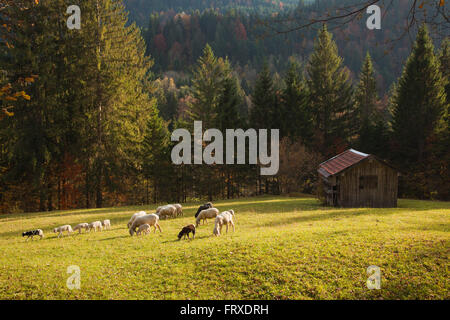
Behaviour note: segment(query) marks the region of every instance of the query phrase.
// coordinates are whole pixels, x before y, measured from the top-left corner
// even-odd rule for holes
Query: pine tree
[[[352,86],[350,81],[348,72],[343,65],[343,60],[338,54],[338,50],[336,44],[332,39],[332,35],[327,31],[325,24],[318,34],[314,47],[314,51],[310,58],[307,70],[309,78],[307,82],[310,96],[310,103],[314,126],[316,130],[315,134],[316,138],[316,144],[323,155],[330,156],[346,147],[348,141],[354,130],[352,126],[353,109],[352,102]]]
[[[164,122],[159,116],[155,105],[146,124],[144,136],[142,153],[143,161],[142,160],[144,177],[152,180],[153,184],[154,201],[155,203],[160,199],[160,195],[167,194],[167,190],[172,184],[172,180],[169,173],[170,166],[169,147],[169,135],[166,124]]]
[[[269,129],[274,128],[279,129],[275,113],[278,112],[276,108],[276,98],[275,89],[267,62],[265,62],[261,71],[258,76],[252,96],[252,108],[250,111],[250,127],[257,129]]]
[[[222,82],[222,91],[218,103],[217,111],[217,115],[215,127],[219,129],[224,133],[226,129],[233,128],[238,128],[243,125],[241,117],[239,110],[243,102],[243,93],[241,87],[240,87],[238,78],[232,75],[231,71],[227,71],[228,75],[226,75]],[[225,68],[229,70],[229,66]],[[228,65],[228,62],[225,63]]]
[[[377,110],[377,106],[379,99],[377,92],[377,86],[371,57],[368,52],[362,67],[358,85],[355,94],[355,109],[356,114],[354,119],[357,130],[358,138],[357,145],[359,149],[369,153],[373,153],[379,155],[384,155],[387,148],[387,129],[384,118],[380,111]]]
[[[393,153],[397,156],[397,160],[403,163],[408,163],[421,162],[424,158],[427,147],[427,140],[432,132],[434,131],[438,120],[441,116],[444,110],[445,102],[445,94],[444,83],[441,76],[439,60],[434,53],[434,47],[432,41],[429,36],[427,28],[424,24],[420,29],[413,47],[412,52],[407,61],[398,84],[397,90],[393,104],[393,117],[392,122],[393,138],[396,143],[396,149]]]
[[[289,136],[293,140],[299,137],[306,143],[311,139],[311,115],[310,110],[308,107],[308,94],[304,79],[302,75],[301,69],[297,62],[291,61],[284,80],[285,85],[282,93],[281,112],[282,136]]]
[[[244,126],[244,122],[239,112],[239,109],[243,102],[243,94],[236,76],[232,75],[228,61],[226,61],[226,75],[222,82],[223,90],[220,97],[217,110],[217,115],[215,128],[218,128],[221,132],[225,133],[227,129],[241,128]],[[220,167],[216,173],[216,177],[220,179],[215,183],[220,184],[221,180],[225,180],[227,198],[233,197],[233,187],[239,169],[235,166],[224,165]],[[226,149],[224,152],[224,157],[226,160],[227,154]],[[233,156],[236,160],[236,155]]]
[[[447,106],[450,102],[450,41],[447,37],[443,42],[441,46],[441,49],[439,57],[442,75],[443,77],[443,81],[445,82],[445,86],[446,98]]]
[[[355,102],[357,110],[357,120],[361,123],[367,123],[374,119],[373,118],[376,112],[376,105],[378,101],[377,84],[375,79],[373,65],[371,57],[368,51],[365,60],[362,67],[361,73],[359,79],[359,83],[355,92]]]
[[[142,147],[143,132],[147,121],[148,112],[152,105],[146,92],[147,78],[152,62],[145,55],[145,45],[139,29],[135,24],[127,25],[127,14],[121,1],[115,0],[91,0],[84,5],[84,32],[91,33],[91,40],[87,45],[94,55],[91,66],[92,105],[89,111],[86,123],[87,148],[84,155],[86,172],[86,177],[93,177],[85,182],[88,194],[94,191],[97,207],[103,207],[103,195],[105,191],[112,190],[120,185],[120,176],[136,172],[140,165],[138,156]],[[118,177],[118,181],[112,181]]]
[[[210,128],[216,121],[218,104],[222,91],[222,84],[225,74],[225,63],[222,58],[216,58],[210,46],[207,44],[203,50],[203,54],[199,59],[194,74],[192,82],[192,95],[195,101],[189,105],[190,109],[188,113],[191,120],[203,120],[203,128]]]

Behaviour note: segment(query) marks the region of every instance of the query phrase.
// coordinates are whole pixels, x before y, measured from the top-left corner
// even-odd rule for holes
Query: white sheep
[[[80,235],[83,228],[84,230],[85,228],[86,233],[89,227],[89,224],[87,223],[81,223],[77,225],[73,228],[73,232],[74,231],[78,230],[79,232]]]
[[[146,212],[144,211],[139,211],[141,212],[137,212],[133,214],[129,221],[127,225],[127,228],[131,228],[130,227],[136,218],[140,216],[146,215]]]
[[[182,205],[180,204],[173,204],[173,205],[176,209],[176,215],[179,216],[183,216]]]
[[[72,227],[69,225],[65,225],[53,229],[54,234],[55,233],[59,233],[58,236],[58,238],[64,234],[62,233],[66,230],[69,236],[73,231]]]
[[[90,223],[88,228],[89,232],[90,232],[93,228],[96,233],[97,230],[102,231],[102,225],[101,221],[96,221],[91,223]]]
[[[150,225],[146,223],[147,224],[144,224],[140,226],[139,227],[137,232],[136,233],[136,234],[138,237],[141,233],[148,234],[150,233]]]
[[[207,219],[215,218],[219,213],[219,210],[216,208],[210,208],[200,211],[200,212],[196,219],[196,226],[197,228],[199,224],[202,219],[204,224]]]
[[[111,229],[111,223],[109,219],[105,219],[107,220],[103,220],[102,223],[103,227],[105,230],[110,229]]]
[[[221,233],[223,225],[227,226],[226,227],[226,231],[228,234],[228,225],[230,224],[233,228],[233,232],[235,231],[235,227],[233,219],[234,215],[234,211],[233,210],[229,210],[223,212],[218,215],[217,216],[215,220],[215,225],[213,230],[213,234],[217,236],[219,236]]]
[[[159,219],[164,219],[168,217],[176,217],[177,212],[177,208],[175,206],[171,205],[167,205],[160,208],[160,209],[156,214],[161,218]]]
[[[137,217],[134,221],[129,230],[130,235],[132,236],[136,232],[136,228],[137,228],[144,224],[149,224],[149,225],[154,227],[154,232],[156,232],[156,228],[158,228],[161,233],[162,231],[158,223],[159,221],[159,216],[155,214],[149,214],[139,217]]]

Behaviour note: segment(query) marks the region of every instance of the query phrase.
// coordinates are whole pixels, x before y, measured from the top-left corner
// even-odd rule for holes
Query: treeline
[[[444,42],[439,50],[435,49],[425,27],[421,29],[401,76],[386,102],[378,96],[377,71],[370,56],[366,54],[355,85],[332,37],[325,26],[318,31],[312,52],[304,65],[291,58],[287,70],[278,81],[269,66],[271,61],[263,63],[249,94],[243,89],[240,74],[227,58],[217,56],[211,46],[205,45],[196,63],[188,85],[179,86],[169,77],[152,80],[152,59],[145,55],[146,45],[140,31],[134,24],[128,25],[123,5],[117,0],[89,0],[69,1],[82,7],[84,23],[81,30],[69,31],[64,16],[68,1],[62,0],[28,1],[22,6],[6,5],[0,16],[0,102],[0,204],[2,212],[12,212],[186,201],[192,199],[236,197],[268,193],[315,192],[318,163],[350,147],[388,159],[402,171],[401,196],[449,199],[449,181],[449,42]],[[260,177],[258,165],[172,165],[170,155],[174,144],[169,137],[175,128],[192,128],[193,120],[202,120],[204,129],[250,128],[281,129],[280,172],[274,177]]]
[[[226,12],[231,10],[246,13],[256,13],[264,15],[295,8],[298,4],[299,0],[273,0],[269,1],[265,0],[211,0],[207,1],[203,0],[154,0],[150,1],[146,0],[124,0],[124,4],[130,12],[130,18],[141,26],[145,27],[148,22],[148,16],[153,13],[162,12],[184,12],[188,13],[198,10],[202,11],[206,9],[210,9],[217,10],[221,12]]]
[[[401,174],[400,195],[404,197],[449,199],[449,121],[448,114],[449,100],[449,42],[445,41],[437,53],[424,25],[419,32],[411,53],[405,64],[402,75],[390,93],[388,101],[381,99],[378,93],[377,73],[370,54],[366,53],[355,86],[351,81],[349,72],[338,53],[338,47],[325,27],[319,31],[311,54],[306,65],[300,65],[295,59],[291,59],[287,70],[281,79],[282,84],[278,86],[266,62],[260,70],[250,97],[242,90],[240,77],[231,70],[229,60],[215,57],[211,46],[206,46],[194,69],[191,86],[178,88],[172,79],[166,78],[156,81],[156,94],[161,114],[170,121],[172,128],[192,126],[193,120],[202,120],[205,128],[217,128],[223,131],[227,128],[277,128],[281,130],[280,171],[276,176],[268,178],[258,176],[256,168],[243,166],[197,166],[189,173],[184,172],[184,176],[196,181],[193,188],[206,188],[197,191],[199,196],[208,194],[210,198],[216,197],[268,193],[315,192],[317,176],[316,170],[319,163],[351,147],[387,159],[398,168]],[[164,185],[164,174],[156,171],[152,177],[160,188]]]
[[[145,43],[136,25],[127,26],[126,12],[120,0],[95,0],[66,1],[62,0],[25,0],[20,3],[3,6],[0,16],[1,44],[0,66],[1,74],[0,92],[10,92],[1,96],[1,106],[3,110],[0,128],[0,209],[5,212],[47,210],[80,207],[101,207],[106,204],[135,203],[142,201],[135,189],[142,181],[138,174],[141,168],[146,125],[159,119],[155,102],[149,94],[150,83],[147,79],[152,62],[145,54]],[[81,30],[69,30],[66,25],[67,18],[64,14],[70,4],[77,4],[82,8],[83,20]],[[27,93],[20,96],[13,92]]]
[[[297,17],[301,16],[304,22],[316,18],[318,13],[327,12],[333,8],[349,5],[355,1],[319,1],[312,5],[300,4],[297,10],[282,11],[274,17],[253,13],[244,13],[236,10],[218,12],[214,10],[197,11],[190,13],[168,11],[152,13],[145,34],[148,52],[155,60],[154,71],[159,74],[172,70],[180,72],[176,80],[182,79],[189,66],[194,65],[207,42],[218,56],[228,57],[234,68],[240,72],[240,77],[244,79],[243,88],[249,94],[254,82],[253,72],[261,69],[265,59],[269,60],[273,70],[282,73],[287,70],[289,57],[296,57],[300,62],[305,63],[313,49],[316,30],[305,29],[278,35],[270,27],[282,30],[288,30],[298,25]],[[376,69],[380,95],[384,95],[401,73],[402,63],[406,58],[410,49],[410,39],[406,37],[386,45],[391,40],[400,38],[404,31],[404,25],[399,22],[406,16],[410,4],[409,1],[394,1],[390,6],[383,21],[382,31],[368,31],[363,19],[346,24],[333,31],[341,54],[355,81],[366,52],[370,49]],[[292,21],[280,25],[271,20]]]

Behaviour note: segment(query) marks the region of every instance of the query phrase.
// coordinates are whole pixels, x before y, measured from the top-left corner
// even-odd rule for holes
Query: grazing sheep
[[[22,233],[22,237],[28,236],[27,237],[26,241],[28,241],[31,236],[32,241],[35,235],[40,237],[41,240],[44,236],[44,234],[42,230],[40,229],[35,229],[37,230],[27,231]]]
[[[102,231],[102,225],[101,221],[97,221],[90,223],[88,227],[89,233],[93,228],[95,233],[97,230]]]
[[[227,226],[226,227],[226,231],[228,234],[228,225],[230,224],[233,228],[233,232],[235,231],[235,227],[233,219],[234,215],[234,211],[232,210],[228,210],[230,211],[225,211],[221,213],[216,217],[215,221],[215,225],[213,230],[213,234],[218,237],[221,233],[223,225]]]
[[[190,224],[186,226],[182,228],[182,229],[178,235],[178,239],[181,240],[181,239],[184,235],[184,240],[186,237],[187,236],[189,240],[190,239],[189,234],[190,233],[192,232],[193,236],[194,239],[195,237],[195,226],[192,224]]]
[[[102,222],[103,227],[105,230],[110,229],[111,229],[111,223],[109,219],[107,219]]]
[[[200,212],[196,219],[196,226],[197,228],[201,221],[202,219],[204,224],[206,220],[211,218],[215,218],[219,213],[219,210],[216,208],[208,208],[210,209],[203,210]]]
[[[141,212],[137,212],[133,214],[129,221],[127,225],[127,228],[131,228],[130,227],[136,218],[140,216],[146,215],[146,212],[144,211],[139,211]]]
[[[77,225],[73,228],[74,231],[78,230],[79,232],[80,235],[83,228],[84,230],[85,228],[85,232],[87,232],[89,228],[89,224],[87,223],[81,223]]]
[[[176,209],[176,215],[179,216],[183,216],[182,205],[180,204],[175,204],[173,205]]]
[[[156,228],[158,228],[161,233],[162,231],[158,223],[159,221],[159,216],[155,214],[149,214],[139,217],[137,217],[134,221],[129,230],[130,235],[132,236],[136,232],[136,228],[137,228],[144,224],[149,224],[149,225],[154,227],[154,232],[156,232]]]
[[[137,237],[138,236],[143,232],[145,234],[149,234],[150,232],[150,225],[146,223],[147,224],[144,224],[140,226],[139,227],[137,232],[136,233]]]
[[[163,206],[156,214],[161,218],[159,219],[164,219],[168,217],[176,217],[177,211],[176,207],[172,205],[165,205],[167,206]]]
[[[54,228],[53,231],[55,233],[59,233],[58,235],[58,239],[61,236],[63,236],[63,232],[66,230],[69,236],[73,231],[72,227],[69,225],[65,225],[57,228]]]
[[[202,210],[205,210],[213,207],[213,204],[210,202],[206,202],[208,203],[204,204],[198,208],[198,209],[195,215],[195,218],[197,218],[199,214]]]

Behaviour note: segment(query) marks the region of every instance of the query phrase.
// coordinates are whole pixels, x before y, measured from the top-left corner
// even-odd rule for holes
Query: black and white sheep
[[[41,240],[44,236],[44,234],[42,230],[40,229],[35,229],[37,230],[27,231],[22,233],[22,237],[28,236],[27,237],[26,241],[28,241],[30,238],[31,236],[32,241],[34,236],[40,236],[40,238]]]

